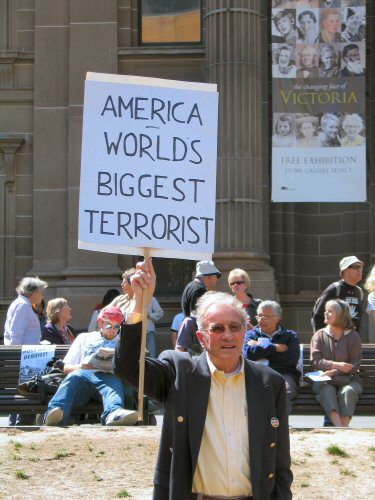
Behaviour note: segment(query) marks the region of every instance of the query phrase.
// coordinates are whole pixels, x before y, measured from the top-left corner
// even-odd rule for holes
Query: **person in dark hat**
[[[221,275],[220,271],[218,270],[213,261],[201,261],[196,264],[196,275],[194,280],[189,283],[185,288],[182,295],[181,304],[185,316],[190,316],[192,311],[196,309],[197,300],[208,291],[214,291],[216,288],[217,282]]]
[[[341,42],[357,42],[365,40],[365,27],[363,23],[364,21],[364,13],[361,8],[348,8],[347,10],[345,28],[341,33]]]

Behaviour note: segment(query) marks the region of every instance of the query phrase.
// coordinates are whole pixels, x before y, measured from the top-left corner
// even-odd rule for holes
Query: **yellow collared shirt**
[[[252,496],[252,491],[250,476],[248,422],[244,367],[244,360],[242,356],[239,367],[233,374],[227,375],[222,371],[217,370],[210,360],[207,353],[207,359],[211,374],[211,385],[206,420],[196,469],[194,475],[192,492],[209,495],[230,496]]]

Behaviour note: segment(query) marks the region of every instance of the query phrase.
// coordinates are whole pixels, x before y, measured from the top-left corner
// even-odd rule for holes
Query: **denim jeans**
[[[88,403],[90,399],[102,400],[103,406],[103,412],[101,416],[102,425],[105,425],[105,421],[109,414],[115,410],[126,406],[131,407],[133,391],[124,385],[120,378],[111,373],[107,373],[90,370],[77,370],[69,374],[64,380],[58,390],[49,403],[47,411],[49,411],[56,407],[61,407],[64,413],[63,425],[67,425],[69,420],[72,408],[82,406]]]
[[[146,342],[146,349],[148,352],[147,356],[153,358],[157,358],[156,336],[156,335],[154,331],[147,331]]]

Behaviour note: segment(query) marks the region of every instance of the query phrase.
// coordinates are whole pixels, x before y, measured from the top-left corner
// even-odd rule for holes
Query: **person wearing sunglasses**
[[[239,268],[231,270],[228,276],[228,282],[229,286],[236,297],[242,304],[248,315],[247,328],[248,330],[252,330],[256,326],[258,322],[256,317],[257,315],[257,307],[262,301],[261,299],[255,298],[253,296],[248,290],[250,287],[250,277],[247,272]]]
[[[157,359],[145,358],[145,395],[164,403],[165,408],[159,453],[154,478],[153,500],[175,499],[184,500],[208,498],[217,499],[269,500],[273,498],[288,500],[292,498],[291,490],[292,474],[290,468],[289,432],[286,405],[285,381],[279,374],[267,367],[247,360],[243,357],[242,350],[246,327],[247,315],[241,303],[231,295],[220,292],[209,291],[198,300],[197,307],[198,338],[205,350],[201,355],[192,357],[189,353],[172,350],[164,351]],[[148,288],[151,297],[155,286],[155,275],[150,261],[148,270],[144,264],[137,264],[137,271],[131,280],[135,298],[133,316],[123,324],[114,359],[114,372],[133,386],[138,385],[141,342],[142,288]]]
[[[297,396],[299,381],[301,373],[297,368],[300,355],[300,346],[297,334],[295,331],[288,329],[281,325],[282,314],[282,310],[279,304],[274,301],[268,300],[260,303],[257,310],[257,315],[258,325],[252,330],[246,332],[245,337],[243,351],[245,358],[268,365],[271,368],[282,375],[286,383],[288,414],[292,413],[292,400]]]
[[[51,426],[60,424],[67,425],[73,407],[87,404],[90,399],[102,400],[103,406],[103,412],[101,416],[102,425],[112,426],[123,425],[134,425],[137,421],[137,412],[124,407],[132,405],[132,390],[123,383],[121,379],[114,375],[111,365],[110,371],[105,372],[97,369],[88,362],[89,358],[101,348],[114,349],[118,341],[118,336],[124,316],[120,308],[108,306],[100,311],[98,318],[100,331],[89,332],[80,334],[70,348],[64,359],[64,371],[67,375],[56,393],[50,401],[44,419],[44,425]]]
[[[314,307],[312,315],[312,324],[314,332],[325,327],[325,306],[328,301],[334,299],[340,299],[346,301],[349,306],[351,318],[355,328],[359,333],[361,329],[361,322],[362,304],[364,296],[364,292],[358,284],[362,279],[363,275],[363,269],[364,263],[355,256],[347,256],[342,259],[339,264],[341,279],[337,282],[332,283],[324,290],[322,294],[317,300]]]

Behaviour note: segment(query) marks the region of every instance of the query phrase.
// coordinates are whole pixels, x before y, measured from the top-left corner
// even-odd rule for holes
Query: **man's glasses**
[[[363,266],[359,264],[354,264],[349,266],[350,269],[359,270],[363,268]]]
[[[244,284],[244,281],[232,281],[231,283],[230,281],[230,286],[239,285]]]
[[[109,324],[111,323],[107,323],[104,327],[105,330],[109,331],[113,329],[117,332],[119,332],[121,328],[121,326],[117,324],[115,325]]]
[[[209,330],[208,331],[213,334],[222,334],[225,332],[226,326],[230,331],[232,333],[238,333],[242,330],[243,326],[241,323],[239,323],[233,322],[228,325],[224,325],[219,323],[211,325],[210,326],[209,328],[204,330],[205,331]]]

